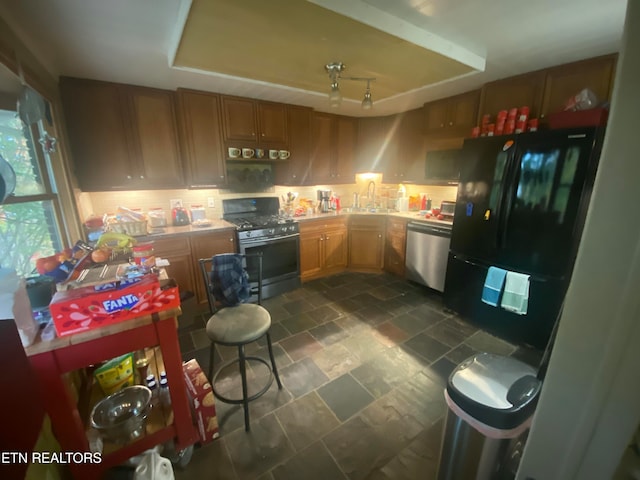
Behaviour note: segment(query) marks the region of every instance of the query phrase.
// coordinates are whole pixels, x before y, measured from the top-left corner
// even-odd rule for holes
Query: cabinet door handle
[[[441,123],[440,126],[442,129],[444,127],[444,123]]]
[[[295,174],[293,174],[292,177],[292,178],[296,179],[294,178],[297,178],[297,175]]]
[[[131,175],[127,175],[126,178],[128,180],[132,180],[132,176]]]
[[[325,235],[325,240],[328,240],[330,237],[327,235]]]
[[[226,177],[224,175],[220,175],[220,179],[224,179]]]
[[[232,237],[228,239],[230,240],[229,241],[233,243],[234,242],[234,238]]]
[[[324,239],[322,235],[320,237],[320,241],[323,241]]]
[[[256,135],[255,132],[252,132],[251,135],[254,136]]]
[[[145,176],[144,178],[144,175],[140,175],[140,179],[143,180],[144,180]]]
[[[378,238],[382,238],[382,235],[380,234],[378,234]]]
[[[264,137],[265,135],[264,131],[262,134],[261,132],[261,136]]]
[[[449,126],[453,126],[453,122],[449,122]]]

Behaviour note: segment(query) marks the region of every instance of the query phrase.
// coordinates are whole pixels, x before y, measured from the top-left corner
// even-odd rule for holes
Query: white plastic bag
[[[140,463],[138,465],[135,470],[134,480],[174,480],[174,474],[172,465],[170,460],[161,456],[157,451],[151,450],[141,455]]]

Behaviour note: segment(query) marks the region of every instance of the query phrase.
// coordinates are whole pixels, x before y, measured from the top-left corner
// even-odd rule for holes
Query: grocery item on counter
[[[134,262],[139,266],[149,269],[155,267],[155,258],[154,253],[153,242],[148,242],[140,244],[133,246],[133,254]]]
[[[205,208],[200,204],[193,204],[195,205],[191,205],[190,213],[192,222],[194,222],[198,220],[205,220],[206,218]]]
[[[172,209],[172,222],[174,226],[182,226],[189,225],[191,222],[188,211],[182,207],[176,207]]]
[[[150,209],[147,215],[149,223],[152,228],[162,228],[167,226],[167,218],[165,210],[161,207],[157,207]]]
[[[129,353],[117,357],[108,361],[94,371],[94,375],[105,395],[109,395],[123,388],[134,384],[133,353]]]
[[[191,400],[196,419],[196,423],[201,443],[206,443],[218,437],[219,433],[213,390],[208,380],[195,358],[183,363],[183,372],[188,394]]]
[[[148,273],[136,278],[118,280],[91,286],[80,287],[56,292],[49,306],[56,330],[59,337],[89,330],[165,310],[176,308],[180,306],[179,290],[173,279],[159,280],[157,274]]]
[[[36,269],[38,273],[52,277],[58,282],[62,282],[73,277],[72,276],[91,261],[90,255],[94,248],[79,239],[72,248],[68,248],[51,256],[43,257],[36,260]]]

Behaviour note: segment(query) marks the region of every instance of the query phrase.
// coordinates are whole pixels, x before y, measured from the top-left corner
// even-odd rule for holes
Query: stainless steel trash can
[[[505,470],[507,454],[528,430],[537,401],[541,383],[536,377],[536,371],[530,366],[513,358],[485,353],[480,353],[462,362],[450,375],[445,392],[445,396],[448,406],[438,470],[438,480],[493,480],[510,477]]]

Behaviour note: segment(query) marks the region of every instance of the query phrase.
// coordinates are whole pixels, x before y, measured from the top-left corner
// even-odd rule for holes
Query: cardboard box
[[[64,291],[55,294],[49,306],[58,337],[81,332],[109,325],[130,319],[160,311],[180,307],[180,301],[178,287],[172,280],[160,282],[156,274],[150,274],[142,277]]]
[[[183,371],[188,393],[191,399],[194,415],[200,438],[201,443],[207,443],[219,436],[218,423],[216,414],[214,396],[211,384],[195,359],[183,363]]]
[[[550,114],[548,117],[549,128],[554,129],[594,126],[602,126],[606,125],[608,117],[608,110],[603,108],[593,108],[593,109],[574,111],[566,111]]]

